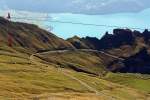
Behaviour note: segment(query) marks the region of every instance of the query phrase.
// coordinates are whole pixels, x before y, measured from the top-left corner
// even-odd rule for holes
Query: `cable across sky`
[[[90,26],[101,27],[116,28],[130,29],[137,30],[144,30],[148,28],[133,27],[125,27],[113,25],[109,25],[99,24],[85,23],[79,22],[65,21],[59,20],[52,20],[51,17],[12,17],[12,19],[17,20],[23,20],[38,21],[44,21],[56,23],[67,24],[81,25],[86,26]]]

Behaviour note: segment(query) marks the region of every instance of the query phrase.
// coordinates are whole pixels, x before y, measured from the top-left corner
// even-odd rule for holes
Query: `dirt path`
[[[90,86],[86,83],[75,77],[66,72],[62,69],[59,69],[64,75],[78,82],[83,86],[87,88],[89,90],[94,92],[95,93],[97,94],[95,95],[101,95],[101,93],[94,88]]]
[[[89,52],[95,52],[100,53],[113,58],[120,60],[126,60],[124,59],[119,57],[105,52],[103,51],[94,50],[90,49],[76,49],[75,51]],[[62,53],[72,51],[74,50],[55,50],[53,51],[48,51],[40,53],[35,53],[38,55],[39,54],[43,54],[56,53]]]
[[[69,73],[65,72],[62,68],[58,68],[58,71],[62,73],[66,76],[74,80],[75,80],[85,87],[91,91],[95,92],[97,95],[102,94],[99,92],[95,89],[84,82],[75,77],[70,75]],[[39,66],[40,65],[45,66],[45,64],[43,64],[34,60],[34,58],[35,54],[34,54],[30,56],[30,62],[38,65]]]
[[[124,60],[124,59],[111,54],[107,53],[103,51],[94,50],[90,49],[79,49],[79,51],[94,52],[100,53],[113,58],[120,60]]]

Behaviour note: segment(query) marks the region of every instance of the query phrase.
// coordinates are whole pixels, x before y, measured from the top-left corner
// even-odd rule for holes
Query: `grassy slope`
[[[149,87],[150,81],[150,76],[148,75],[135,74],[131,74],[127,73],[129,74],[125,74],[117,73],[118,74],[113,73],[109,73],[105,78],[107,80],[117,83],[130,87],[135,88],[141,91],[143,91],[149,93],[150,93],[150,85]]]
[[[56,64],[58,63],[62,65],[64,67],[68,67],[72,69],[79,70],[77,69],[83,70],[87,72],[99,75],[100,74],[103,72],[105,72],[105,68],[103,62],[99,56],[95,53],[84,52],[76,51],[66,51],[68,52],[58,53],[49,53],[42,55],[39,56],[46,59],[44,60],[47,60],[49,62],[55,62]]]
[[[29,55],[20,53],[13,49],[11,49],[7,47],[3,47],[0,51],[1,52],[0,56],[0,99],[4,100],[10,98],[30,99],[36,96],[40,98],[47,99],[50,97],[55,97],[59,99],[64,100],[71,98],[78,98],[82,100],[89,99],[97,100],[104,99],[109,100],[111,96],[113,96],[122,100],[133,100],[137,98],[145,99],[146,94],[138,91],[134,89],[129,88],[113,83],[94,77],[84,73],[79,73],[74,71],[63,69],[65,70],[59,70],[51,65],[47,65],[50,67],[41,66],[38,62],[37,64],[33,63],[30,63],[29,59]],[[97,95],[75,80],[70,78],[63,74],[63,72],[65,72],[72,76],[73,76],[79,79],[94,88],[102,94],[98,95]]]
[[[78,82],[65,76],[65,75],[59,72],[55,69],[47,69],[41,68],[37,66],[36,67],[33,65],[19,65],[17,64],[13,65],[1,64],[0,73],[1,71],[0,78],[0,97],[4,99],[9,98],[30,98],[38,96],[41,97],[44,95],[45,98],[52,95],[49,93],[56,93],[55,95],[58,93],[68,93],[68,95],[71,93],[76,93],[80,94],[79,96],[83,94],[85,95],[87,93],[92,93],[92,91],[90,91],[85,87]],[[98,95],[97,98],[101,97],[106,98],[108,98],[112,96],[119,98],[129,99],[132,100],[136,98],[144,98],[145,95],[140,93],[133,89],[133,91],[131,88],[131,90],[122,86],[114,84],[109,84],[111,83],[100,79],[89,76],[87,74],[72,72],[71,70],[70,75],[73,75],[85,82],[91,86],[95,88],[99,91],[102,91],[102,95],[101,93],[99,97]],[[104,96],[107,95],[108,97]],[[103,94],[104,92],[105,94],[105,95]],[[131,92],[132,94],[132,95],[130,94]],[[134,96],[133,94],[134,92]]]

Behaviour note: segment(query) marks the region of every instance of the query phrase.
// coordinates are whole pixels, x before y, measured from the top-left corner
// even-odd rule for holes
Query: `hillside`
[[[78,72],[73,70],[64,68],[60,68],[59,63],[58,65],[54,63],[50,62],[48,63],[39,58],[40,55],[38,54],[31,58],[27,55],[23,53],[21,53],[9,47],[1,47],[0,50],[1,54],[0,55],[0,99],[4,100],[7,99],[13,99],[17,100],[24,99],[31,100],[35,99],[46,100],[50,99],[55,98],[55,100],[67,100],[74,99],[78,98],[78,100],[109,100],[113,98],[117,100],[131,100],[140,99],[144,100],[149,98],[148,91],[137,88],[134,88],[129,85],[129,87],[124,86],[124,84],[120,85],[116,82],[117,83],[112,83],[109,75],[106,79],[102,79],[97,76],[93,76],[92,74],[87,74],[82,72]],[[55,55],[58,56],[58,55],[52,53],[48,54],[44,54],[46,55],[40,54],[47,57],[52,56],[51,60]],[[69,61],[69,58],[63,57],[64,54],[59,55],[67,61]],[[74,58],[80,57],[81,53],[80,51],[79,55],[74,55]],[[150,80],[145,80],[146,82],[143,86],[149,86],[149,84],[145,84]],[[84,59],[80,62],[84,62]],[[64,67],[68,67],[65,64]],[[122,78],[122,80],[124,80],[125,81],[126,80]],[[93,56],[94,58],[97,59],[97,58]],[[70,55],[70,52],[69,54],[66,55]],[[84,58],[88,59],[87,57]],[[60,61],[61,59],[57,60]],[[91,60],[88,61],[92,61],[92,58]],[[82,65],[86,65],[86,62],[85,64]],[[96,62],[96,60],[93,61]],[[86,55],[88,54],[83,54]],[[53,59],[56,60],[58,59]],[[74,59],[77,60],[79,59]]]
[[[51,33],[39,28],[38,26],[24,23],[15,22],[11,22],[0,17],[0,45],[10,45],[10,44],[9,42],[11,37],[11,44],[14,47],[20,47],[27,48],[31,50],[33,50],[32,49],[37,51],[39,50],[43,50],[47,49],[51,50],[58,49],[73,49],[74,47],[69,43]]]
[[[105,51],[92,50],[100,44],[93,44],[99,42],[99,39],[93,38],[88,42],[90,45],[85,44],[80,38],[76,36],[74,40],[79,40],[83,44],[77,48],[74,44],[64,40],[58,37],[51,33],[41,29],[37,26],[25,23],[13,22],[8,21],[2,18],[0,18],[0,75],[0,99],[5,100],[9,99],[20,100],[24,99],[31,100],[37,99],[44,100],[52,99],[59,100],[68,100],[72,99],[85,100],[109,100],[113,99],[118,100],[134,100],[139,99],[144,100],[149,99],[150,95],[149,86],[149,75],[142,75],[138,74],[130,75],[126,79],[127,74],[112,73],[109,71],[114,71],[116,68],[116,64],[120,67],[119,64],[126,64],[122,61],[126,61],[124,57],[115,56],[115,54],[107,50]],[[130,59],[142,57],[138,53],[142,52],[138,52]],[[147,55],[145,59],[148,57],[148,52],[143,53]],[[141,82],[143,84],[137,84],[137,82]],[[85,47],[81,49],[82,45]],[[87,40],[91,38],[89,36]],[[112,49],[108,49],[114,51],[116,51]],[[114,64],[113,62],[118,62]],[[112,67],[112,69],[108,68]]]
[[[53,51],[51,52],[46,52],[42,54],[41,52],[41,54],[37,54],[35,57],[42,59],[44,61],[38,61],[40,62],[50,64],[52,63],[59,67],[65,68],[72,69],[78,72],[82,72],[95,75],[100,75],[104,73],[106,73],[107,70],[105,69],[105,65],[103,61],[100,56],[102,56],[102,55],[96,52],[84,51],[80,50],[76,50],[72,51],[73,50],[67,50],[69,51],[56,52],[58,51],[54,52]]]

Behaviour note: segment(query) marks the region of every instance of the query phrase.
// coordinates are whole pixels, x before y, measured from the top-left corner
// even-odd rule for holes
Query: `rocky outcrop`
[[[99,50],[103,50],[103,51],[111,54],[125,59],[124,61],[116,60],[117,59],[112,59],[106,62],[107,57],[103,57],[103,60],[106,65],[108,70],[115,72],[121,72],[140,73],[149,74],[150,72],[150,54],[149,56],[150,50],[150,33],[147,29],[142,33],[138,31],[134,31],[127,29],[114,29],[113,32],[113,34],[109,34],[107,31],[104,36],[100,39],[90,37],[82,38],[77,37],[79,38],[77,39],[81,41],[79,43],[78,41],[78,49],[82,48],[87,48]],[[70,39],[71,42],[76,48],[77,46],[74,45],[75,41],[74,39]],[[83,45],[84,43],[84,47]]]
[[[132,32],[131,30],[127,29],[114,29],[113,34],[109,34],[107,31],[106,34],[100,39],[98,39],[93,37],[79,38],[78,36],[78,39],[75,39],[74,37],[67,40],[70,42],[76,47],[77,41],[81,40],[80,41],[79,43],[78,41],[78,45],[84,46],[82,44],[86,45],[82,48],[89,48],[98,50],[102,49],[106,49],[119,48],[120,46],[127,45],[133,45],[135,42],[136,36],[139,36],[137,35],[142,33]]]
[[[141,51],[136,54],[124,60],[123,62],[125,66],[121,68],[116,69],[116,71],[122,72],[127,73],[125,72],[132,73],[139,73],[146,74],[150,74],[150,54],[148,53],[146,48],[144,48],[140,50]]]
[[[113,34],[109,34],[107,33],[101,38],[99,42],[100,44],[100,49],[105,49],[118,48],[123,45],[133,45],[135,41],[135,37],[133,32],[132,34],[132,31],[128,29],[114,29]]]

